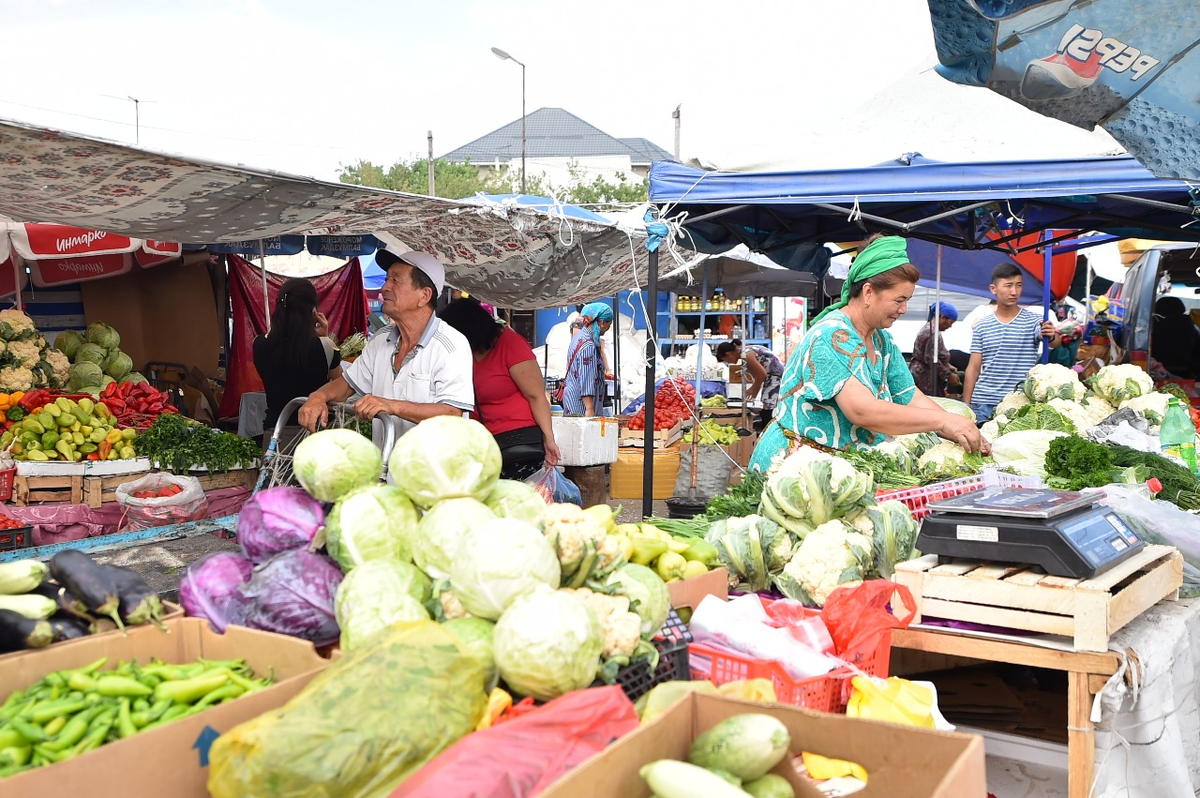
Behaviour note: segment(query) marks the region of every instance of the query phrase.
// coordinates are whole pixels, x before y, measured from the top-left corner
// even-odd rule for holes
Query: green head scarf
[[[885,236],[874,241],[862,250],[854,260],[843,284],[839,301],[826,308],[810,323],[815,324],[828,314],[845,306],[849,303],[851,289],[853,285],[900,266],[910,263],[905,239],[898,236]]]

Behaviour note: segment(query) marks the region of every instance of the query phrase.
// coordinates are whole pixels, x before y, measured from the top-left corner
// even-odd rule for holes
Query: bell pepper
[[[21,421],[26,415],[26,409],[19,404],[17,404],[9,408],[6,413],[6,418],[12,421]]]

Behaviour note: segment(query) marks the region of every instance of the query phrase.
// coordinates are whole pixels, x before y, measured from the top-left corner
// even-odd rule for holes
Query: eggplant
[[[118,613],[125,622],[136,625],[153,623],[163,629],[162,618],[164,610],[161,600],[138,572],[128,568],[110,565],[101,567],[114,577],[119,597]]]
[[[83,622],[84,627],[94,621],[94,616],[87,612],[83,604],[69,590],[52,580],[47,580],[30,592],[53,599],[58,605],[58,614],[64,614],[69,615]]]
[[[118,627],[123,629],[124,625],[118,612],[120,600],[117,576],[111,571],[111,567],[101,566],[81,551],[68,549],[55,554],[49,562],[51,576],[77,598],[88,612],[112,618]]]
[[[44,647],[52,643],[54,635],[51,622],[44,620],[32,620],[10,610],[0,610],[0,652],[10,652]]]
[[[48,619],[53,631],[53,637],[52,642],[60,642],[90,635],[89,625],[74,615],[59,612]]]

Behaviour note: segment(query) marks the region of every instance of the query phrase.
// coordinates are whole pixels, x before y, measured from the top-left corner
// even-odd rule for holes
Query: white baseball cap
[[[397,261],[406,263],[425,274],[435,285],[434,301],[442,292],[445,285],[445,272],[443,264],[433,255],[427,252],[412,250],[392,234],[384,232],[373,233],[383,246],[376,252],[376,261],[385,271]],[[385,252],[387,257],[380,259]]]

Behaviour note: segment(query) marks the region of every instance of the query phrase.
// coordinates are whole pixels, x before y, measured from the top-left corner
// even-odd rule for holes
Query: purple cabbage
[[[280,553],[255,568],[249,582],[239,589],[246,603],[242,622],[247,627],[294,636],[312,641],[318,647],[339,641],[340,631],[335,614],[335,595],[343,577],[341,570],[331,558],[299,548]]]
[[[254,564],[260,564],[283,551],[308,547],[325,522],[325,513],[321,504],[300,487],[284,486],[260,491],[246,502],[239,513],[236,534],[243,552]]]
[[[181,604],[188,616],[205,618],[216,632],[223,634],[229,624],[240,624],[244,611],[244,601],[238,589],[250,579],[254,565],[248,558],[233,552],[216,552],[189,566],[180,584],[179,592]]]

